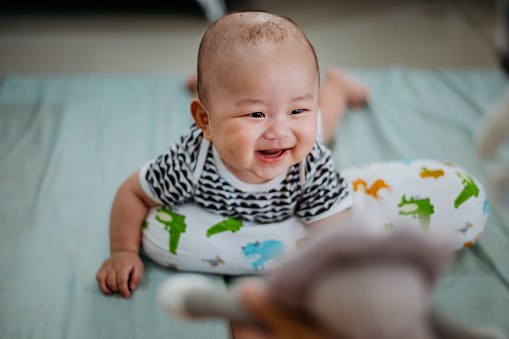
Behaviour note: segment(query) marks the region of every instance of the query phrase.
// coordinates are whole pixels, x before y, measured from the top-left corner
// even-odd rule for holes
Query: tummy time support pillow
[[[484,229],[489,209],[484,190],[480,182],[465,170],[451,163],[428,159],[377,162],[341,170],[341,174],[347,181],[355,202],[350,212],[374,216],[371,227],[390,231],[400,227],[409,227],[427,232],[431,230],[441,230],[452,238],[454,247],[458,249],[471,245],[478,239]],[[185,271],[208,272],[237,275],[258,273],[270,268],[297,248],[300,241],[306,237],[307,230],[300,220],[294,217],[279,223],[258,225],[211,213],[193,204],[173,207],[152,207],[144,224],[142,243],[144,252],[155,261],[162,265]]]

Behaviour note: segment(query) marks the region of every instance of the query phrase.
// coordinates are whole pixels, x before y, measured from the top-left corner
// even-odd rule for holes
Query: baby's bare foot
[[[190,76],[189,76],[186,82],[185,87],[190,93],[196,97],[198,96],[197,89],[197,81],[198,83],[197,73],[194,73]]]
[[[369,96],[369,89],[357,80],[351,77],[341,70],[333,67],[326,70],[326,77],[325,82],[328,82],[338,88],[338,90],[345,94],[346,103],[353,108],[358,108],[366,104],[368,100]]]

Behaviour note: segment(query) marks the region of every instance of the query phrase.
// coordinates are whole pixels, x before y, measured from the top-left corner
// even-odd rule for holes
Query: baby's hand
[[[103,292],[110,295],[114,292],[119,292],[126,298],[130,298],[132,289],[133,290],[137,287],[141,280],[143,272],[143,264],[138,254],[130,251],[116,251],[103,264],[96,275],[96,279],[101,290]]]

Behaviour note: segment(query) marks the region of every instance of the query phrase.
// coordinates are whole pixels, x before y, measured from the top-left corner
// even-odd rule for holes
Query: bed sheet
[[[220,338],[228,338],[229,329],[226,322],[218,320],[190,323],[166,315],[156,303],[157,286],[175,271],[161,267],[144,258],[145,270],[143,281],[130,300],[101,294],[95,281],[96,270],[108,255],[108,223],[110,207],[117,188],[125,178],[149,159],[167,148],[192,121],[189,111],[190,96],[184,90],[185,74],[143,75],[78,75],[32,76],[10,75],[3,79],[0,92],[0,338]],[[490,164],[509,165],[509,141],[503,144],[497,155],[488,160],[480,159],[475,152],[474,141],[485,111],[508,86],[507,78],[498,70],[418,70],[395,67],[383,70],[350,70],[351,74],[368,84],[372,95],[369,105],[359,110],[348,112],[337,131],[333,152],[338,169],[367,162],[400,158],[434,158],[453,162],[470,171],[483,182],[489,195],[491,191],[487,173]],[[476,245],[459,252],[450,268],[440,281],[433,298],[434,307],[464,322],[495,325],[509,331],[509,215],[507,207],[492,207],[485,232]],[[208,276],[221,285],[222,277]]]
[[[189,124],[187,109],[189,100],[182,88],[182,78],[172,75],[163,77],[97,76],[47,76],[37,77],[7,76],[0,89],[0,217],[0,338],[227,338],[229,329],[225,321],[210,321],[190,323],[167,316],[156,302],[157,286],[173,272],[145,260],[144,278],[131,299],[126,300],[117,295],[108,297],[100,293],[94,276],[109,251],[108,228],[109,211],[116,190],[123,180],[147,160],[166,148]],[[210,276],[214,281],[223,279]]]

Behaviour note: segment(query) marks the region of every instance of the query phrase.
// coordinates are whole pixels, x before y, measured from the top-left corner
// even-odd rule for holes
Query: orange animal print
[[[472,241],[467,242],[463,244],[463,248],[465,248],[471,246],[477,241],[481,234],[480,232]]]
[[[356,181],[352,182],[354,191],[363,191],[368,195],[372,196],[373,197],[379,202],[383,201],[382,197],[378,196],[378,192],[380,189],[385,188],[386,189],[388,193],[392,193],[392,188],[388,185],[381,179],[379,179],[373,183],[371,187],[369,189],[367,186],[366,182],[359,178]]]
[[[432,177],[436,179],[437,179],[441,176],[444,176],[444,171],[440,169],[436,170],[429,170],[424,167],[422,167],[422,172],[419,173],[421,177],[421,178]]]

